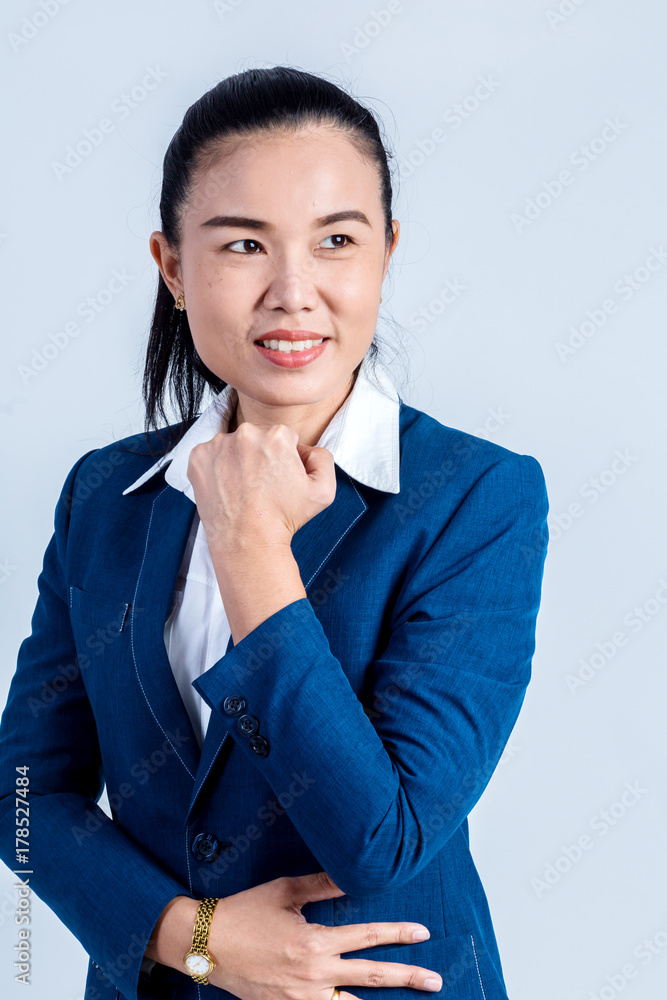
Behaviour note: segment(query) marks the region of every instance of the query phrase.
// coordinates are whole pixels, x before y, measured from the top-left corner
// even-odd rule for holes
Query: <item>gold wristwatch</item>
[[[196,983],[208,984],[208,978],[216,964],[207,949],[207,944],[213,912],[219,900],[218,898],[206,898],[201,901],[198,908],[194,925],[192,945],[188,952],[184,955],[183,961],[189,974]]]

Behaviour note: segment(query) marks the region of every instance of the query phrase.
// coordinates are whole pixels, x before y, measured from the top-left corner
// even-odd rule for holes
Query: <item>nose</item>
[[[263,303],[268,310],[282,309],[286,314],[295,314],[304,309],[316,309],[319,299],[319,294],[316,281],[315,262],[307,257],[301,257],[297,260],[285,260],[274,264],[274,272],[264,295]]]

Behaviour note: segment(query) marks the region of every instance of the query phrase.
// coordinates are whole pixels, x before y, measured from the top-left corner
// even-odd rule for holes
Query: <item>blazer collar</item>
[[[384,492],[399,493],[400,438],[399,425],[400,396],[386,372],[381,368],[370,374],[368,359],[365,355],[353,391],[328,424],[317,443],[332,452],[336,464],[358,482]],[[183,492],[194,504],[194,492],[186,474],[190,452],[196,444],[209,440],[220,431],[226,431],[235,404],[236,390],[228,384],[201,414],[178,443],[122,492],[124,496],[136,489],[167,465],[164,481]]]

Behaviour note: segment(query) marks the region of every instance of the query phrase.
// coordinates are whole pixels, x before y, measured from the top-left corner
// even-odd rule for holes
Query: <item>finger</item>
[[[392,944],[396,943],[409,944],[415,943],[413,935],[416,930],[426,931],[429,937],[428,928],[418,922],[398,921],[382,921],[365,923],[338,925],[334,926],[324,925],[331,944],[331,954],[341,955],[348,951],[353,951],[363,948],[383,944]]]
[[[334,967],[330,973],[327,968],[327,978],[335,978],[337,982],[353,985],[376,987],[405,987],[433,992],[442,989],[442,979],[439,973],[414,965],[358,959],[341,959],[339,968]],[[433,986],[427,985],[427,981],[431,981]]]
[[[297,442],[296,446],[299,456],[307,473],[309,470],[309,460],[310,454],[314,447],[306,445]]]
[[[353,994],[344,991],[340,991],[339,996],[340,1000],[361,1000]],[[323,992],[321,1000],[332,1000],[333,992],[333,987],[329,987],[326,991]]]
[[[300,876],[284,876],[275,881],[283,884],[283,888],[291,903],[298,906],[303,906],[306,902],[327,899],[339,896],[345,895],[344,891],[339,889],[324,870],[316,873]]]
[[[311,447],[307,455],[301,453],[301,457],[306,471],[310,478],[317,482],[324,481],[328,483],[330,479],[332,470],[334,463],[333,455],[328,449],[320,447]]]

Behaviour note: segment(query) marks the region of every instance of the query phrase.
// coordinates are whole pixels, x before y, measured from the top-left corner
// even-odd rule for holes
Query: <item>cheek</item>
[[[194,275],[190,287],[190,300],[192,304],[191,313],[204,323],[213,320],[217,322],[222,317],[231,317],[240,312],[247,301],[247,290],[245,295],[235,275],[221,274],[220,269],[210,268],[200,270]]]
[[[378,289],[377,299],[379,300],[379,288],[381,277],[381,269],[371,255],[345,262],[341,262],[339,266],[332,269],[330,288],[334,289],[339,298],[349,303],[354,300],[355,308],[363,308],[365,303],[372,304],[375,300],[375,293]]]
[[[232,302],[225,298],[220,283],[203,280],[199,285],[191,284],[189,299],[186,298],[189,324],[195,346],[205,363],[212,361],[212,354],[219,355],[227,350],[230,339],[230,331],[234,330],[238,324],[238,316],[234,309]]]
[[[183,282],[186,288],[190,288],[192,292],[203,301],[215,300],[224,295],[226,289],[233,288],[235,284],[235,277],[229,268],[225,268],[219,258],[214,254],[203,254],[189,261],[189,266],[183,268]]]
[[[335,298],[338,308],[343,312],[359,312],[372,304],[374,283],[372,274],[356,270],[346,273],[342,272],[333,279],[329,285],[329,290]]]
[[[343,295],[340,300],[341,311],[351,318],[352,322],[366,321],[374,323],[379,305],[379,291],[376,295],[374,282],[370,277],[365,280],[356,280],[345,287]]]

